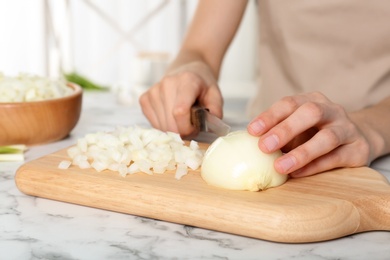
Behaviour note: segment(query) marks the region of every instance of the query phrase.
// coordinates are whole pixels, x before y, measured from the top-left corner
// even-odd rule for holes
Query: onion
[[[60,162],[58,166],[59,169],[67,169],[71,166],[72,162],[68,160],[64,160]]]
[[[87,134],[84,138],[80,138],[77,142],[77,145],[72,147],[67,150],[67,154],[72,160],[71,164],[83,169],[92,168],[99,172],[106,170],[116,171],[122,176],[138,172],[142,172],[150,175],[155,173],[161,174],[166,171],[175,170],[175,178],[179,179],[188,173],[189,169],[194,170],[198,169],[202,162],[204,151],[201,150],[197,142],[192,140],[188,147],[178,134],[170,132],[165,132],[155,129],[146,129],[139,127],[118,127],[115,131],[110,133],[100,132]],[[62,163],[58,167],[62,169],[67,169],[70,165]]]
[[[210,147],[206,151],[201,168],[201,177],[210,185],[227,189],[236,190],[242,190],[257,191],[278,186],[286,182],[288,176],[284,174],[280,174],[275,170],[273,165],[276,158],[280,157],[282,153],[280,150],[271,154],[263,153],[258,147],[258,142],[259,138],[251,135],[246,131],[237,131],[229,134],[214,141]]]

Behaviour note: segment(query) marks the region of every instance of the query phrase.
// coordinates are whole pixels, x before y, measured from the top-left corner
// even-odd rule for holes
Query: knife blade
[[[211,132],[219,136],[223,136],[229,133],[231,128],[230,126],[226,124],[226,123],[216,116],[210,113],[208,109],[200,106],[198,105],[194,105],[191,109],[191,123],[200,131],[207,132]]]

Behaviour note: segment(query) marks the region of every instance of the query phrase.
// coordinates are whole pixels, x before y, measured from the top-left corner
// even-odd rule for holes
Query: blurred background
[[[38,0],[0,0],[0,72],[12,76],[21,72],[53,77],[58,77],[65,73],[76,72],[99,84],[117,92],[139,94],[159,79],[167,65],[178,51],[197,4],[197,0]],[[256,76],[256,65],[257,21],[255,1],[250,1],[238,33],[225,58],[220,79],[220,84],[225,97],[233,96],[248,97],[253,95]]]

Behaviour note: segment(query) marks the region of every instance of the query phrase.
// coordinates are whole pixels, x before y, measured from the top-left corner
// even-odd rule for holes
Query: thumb
[[[205,107],[209,109],[210,113],[220,118],[224,117],[223,116],[223,100],[221,92],[218,86],[217,85],[213,85],[207,89],[207,92],[203,95],[199,97],[199,103]]]

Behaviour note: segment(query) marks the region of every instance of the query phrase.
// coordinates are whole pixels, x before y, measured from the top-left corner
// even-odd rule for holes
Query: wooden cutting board
[[[75,165],[64,171],[57,168],[60,161],[67,158],[65,149],[22,165],[17,171],[15,179],[18,189],[29,195],[119,212],[235,234],[272,241],[294,243],[322,241],[333,239],[356,233],[374,230],[390,230],[390,186],[386,178],[379,173],[367,167],[335,170],[309,177],[289,180],[283,186],[259,192],[224,190],[207,185],[201,178],[199,171],[192,171],[180,180],[175,180],[173,172],[150,175],[140,173],[123,177],[115,172],[106,171],[98,173],[92,169],[81,170]]]

